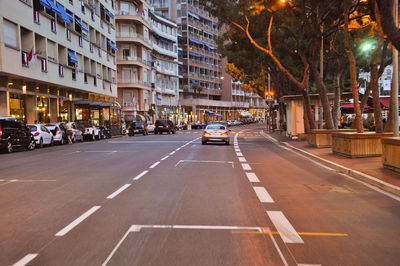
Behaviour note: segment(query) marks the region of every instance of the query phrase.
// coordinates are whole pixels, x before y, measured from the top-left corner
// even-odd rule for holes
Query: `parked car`
[[[153,124],[149,124],[147,125],[148,133],[154,133],[155,125]]]
[[[0,117],[0,149],[6,152],[10,153],[16,148],[23,147],[28,150],[32,150],[35,149],[35,140],[29,129],[21,119],[12,117]]]
[[[98,140],[100,140],[102,137],[100,130],[96,126],[92,126],[89,122],[85,121],[79,121],[77,122],[77,126],[83,133],[83,138],[85,138],[93,141],[97,139]]]
[[[46,124],[45,126],[52,134],[54,143],[58,143],[58,144],[62,145],[68,142],[65,128],[63,124],[61,123],[55,123],[51,124]]]
[[[33,136],[35,140],[37,148],[38,147],[42,148],[45,146],[43,145],[48,145],[53,146],[54,144],[54,139],[53,135],[44,125],[40,124],[29,124],[27,125],[30,129],[31,133]]]
[[[128,127],[128,135],[130,136],[134,136],[135,134],[139,134],[148,135],[147,125],[145,123],[141,122],[131,122],[129,126]]]
[[[164,119],[160,120],[156,120],[155,125],[154,134],[163,134],[161,133],[166,132],[169,134],[175,134],[176,130],[174,123],[170,120]]]
[[[213,125],[208,125],[204,130],[202,136],[202,143],[203,145],[210,141],[211,142],[225,142],[226,145],[229,145],[230,141],[230,133],[229,135],[230,130],[228,130],[226,126],[218,124],[211,124]]]
[[[74,122],[68,122],[68,124],[70,124],[72,128],[73,133],[71,139],[74,144],[77,141],[81,141],[82,143],[83,139],[83,134],[82,130],[78,128],[77,124]]]

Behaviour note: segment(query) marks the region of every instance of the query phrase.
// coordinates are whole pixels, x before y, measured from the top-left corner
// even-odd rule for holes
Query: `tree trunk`
[[[347,8],[345,15],[345,50],[349,61],[350,73],[351,84],[353,99],[354,108],[355,116],[355,127],[358,133],[363,133],[364,131],[362,122],[361,111],[359,102],[359,98],[357,82],[357,78],[356,61],[353,53],[351,49],[350,50],[349,37],[349,32],[348,28],[349,18],[349,11]]]
[[[330,104],[328,98],[325,86],[318,70],[315,63],[313,62],[311,66],[311,71],[318,90],[320,100],[322,105],[325,122],[325,128],[329,129],[333,129],[333,124],[332,113],[330,108]]]
[[[372,91],[373,100],[374,114],[375,124],[377,134],[378,133],[382,133],[383,131],[383,124],[381,114],[381,108],[379,98],[378,76],[377,57],[378,49],[376,49],[371,57],[371,62],[370,67],[371,77],[370,88]]]
[[[304,103],[304,113],[306,114],[309,126],[309,129],[316,129],[315,121],[312,113],[311,102],[307,89],[301,89]]]
[[[340,109],[340,102],[341,94],[339,82],[340,82],[340,76],[343,75],[342,72],[341,70],[340,73],[335,72],[333,81],[334,83],[334,102],[332,112],[333,124],[333,128],[337,130],[340,119],[341,114]]]
[[[385,127],[384,132],[393,132],[393,122],[392,124],[393,119],[393,115],[396,113],[397,116],[398,111],[397,109],[397,114],[394,110],[394,86],[394,80],[392,77],[391,91],[390,96],[391,94],[391,98],[389,107],[388,118]],[[393,74],[394,76],[394,71]]]
[[[369,97],[371,89],[371,85],[370,84],[372,83],[369,83],[366,88],[364,95],[361,101],[360,106],[361,113],[363,113]]]

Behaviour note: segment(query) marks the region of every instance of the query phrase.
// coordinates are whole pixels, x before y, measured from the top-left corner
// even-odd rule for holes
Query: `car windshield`
[[[134,123],[137,125],[135,126],[143,126],[143,123],[139,122]]]
[[[56,128],[56,126],[54,125],[45,125],[47,129],[48,128],[50,130],[52,130]]]
[[[167,125],[167,120],[157,120],[156,123],[157,125],[161,125],[159,124],[163,125]]]
[[[213,125],[206,126],[208,127],[205,129],[211,130],[209,129],[220,130],[225,130],[225,126],[221,125],[218,125],[215,124]]]
[[[37,131],[37,127],[32,125],[27,125],[28,128],[30,128],[31,132],[36,132]]]

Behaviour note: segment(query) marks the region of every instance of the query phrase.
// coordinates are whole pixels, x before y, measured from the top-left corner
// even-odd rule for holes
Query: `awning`
[[[241,112],[240,115],[243,117],[252,117],[251,113],[244,111],[245,112]]]
[[[156,98],[159,102],[160,101],[162,100],[163,99],[158,96],[156,96]]]
[[[350,103],[342,105],[341,106],[340,108],[343,109],[354,109],[354,105],[353,103]],[[374,108],[366,104],[364,107],[364,110],[372,109]]]
[[[40,0],[40,4],[46,8],[50,10],[51,10],[52,7],[47,0]]]
[[[168,40],[163,38],[159,38],[160,41],[170,44],[171,44],[175,43]]]
[[[62,12],[61,16],[64,22],[71,25],[72,23],[71,19],[69,14],[66,13],[65,9],[62,5],[57,2],[56,3],[56,7],[61,14]]]
[[[113,43],[109,40],[107,38],[107,41],[109,44],[111,48],[112,49],[116,52],[118,52],[118,50],[114,43]]]
[[[70,58],[70,61],[76,64],[78,64],[78,62],[77,57],[76,57],[74,52],[68,50],[67,52]]]
[[[85,25],[77,18],[75,18],[76,22],[80,25],[83,31],[88,32],[89,32],[89,31]]]
[[[379,99],[381,104],[383,108],[388,109],[390,107],[391,99],[392,98],[388,97],[386,98],[381,98]],[[400,104],[400,97],[399,99],[399,106]]]
[[[199,20],[199,16],[189,11],[188,10],[188,14],[195,18]]]
[[[108,9],[104,8],[104,10],[107,16],[108,16],[112,19],[114,19],[114,17]]]

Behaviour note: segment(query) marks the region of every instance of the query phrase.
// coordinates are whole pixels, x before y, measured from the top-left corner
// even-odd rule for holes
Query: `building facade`
[[[114,2],[105,0],[60,0],[56,1],[48,0],[20,0],[14,1],[0,0],[0,64],[0,115],[24,118],[29,123],[37,122],[42,123],[56,122],[61,120],[76,121],[82,120],[97,125],[118,124],[118,106],[115,102],[117,96],[115,46]]]
[[[155,109],[155,114],[156,118],[169,119],[177,123],[179,119],[180,112],[178,107],[179,93],[178,87],[179,83],[178,68],[177,32],[177,25],[170,20],[159,15],[152,11],[151,14],[151,20],[152,30],[151,39],[153,46],[152,60],[153,64],[152,80],[154,85],[153,97],[153,101]]]

